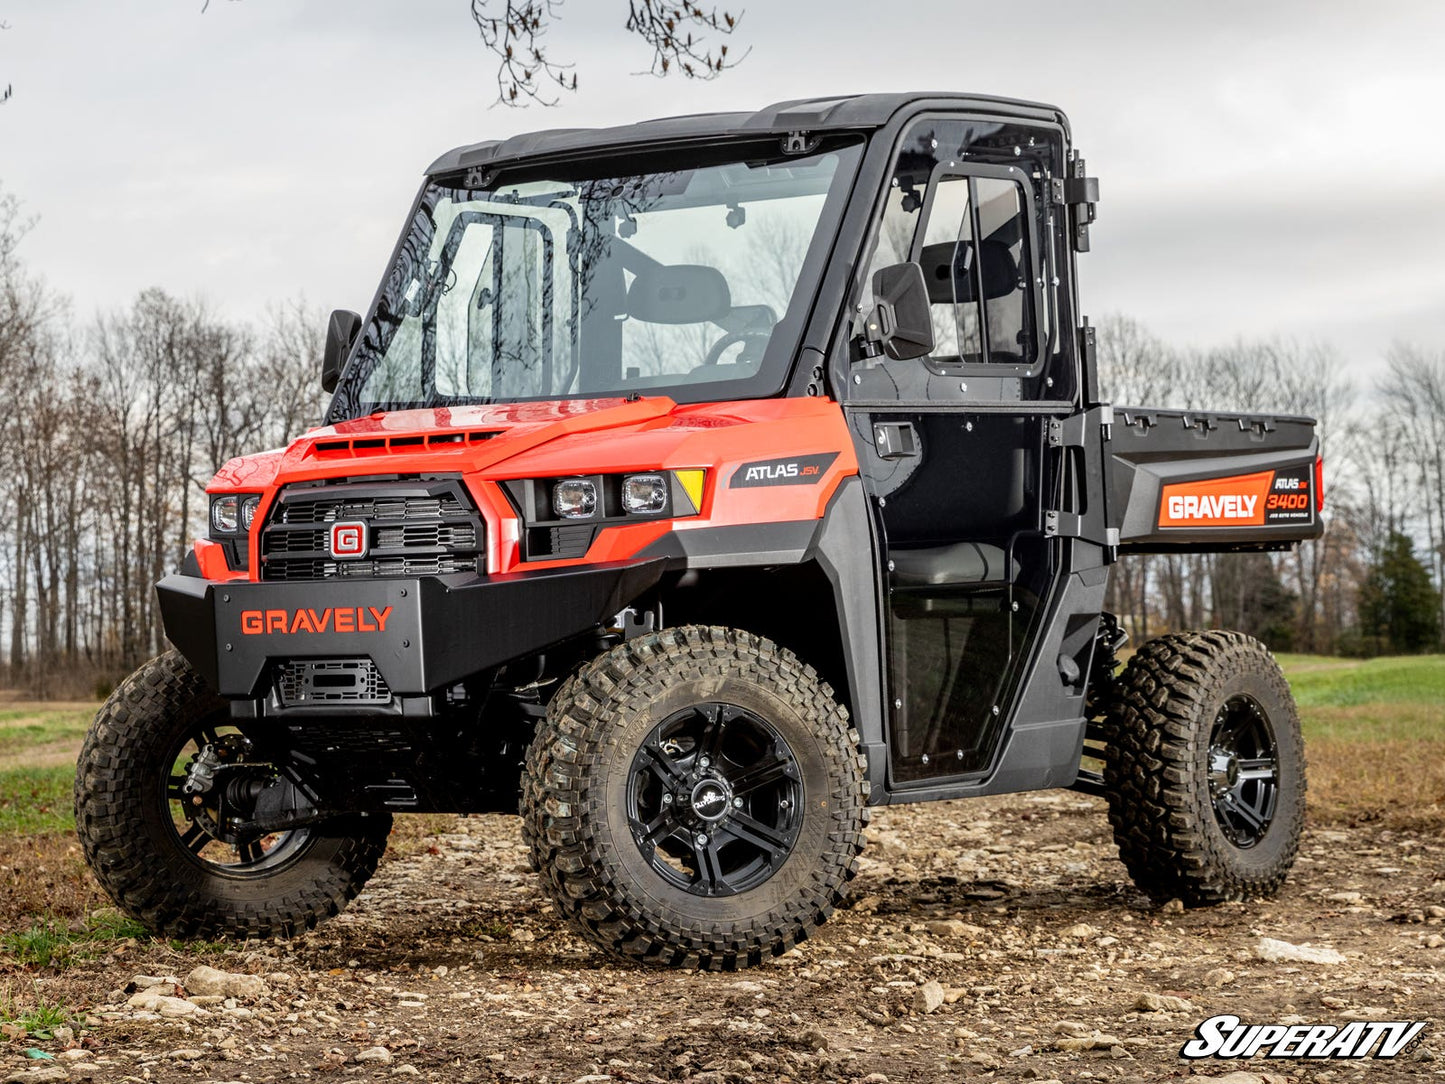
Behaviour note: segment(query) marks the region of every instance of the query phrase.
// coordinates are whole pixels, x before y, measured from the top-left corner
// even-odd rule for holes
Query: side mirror
[[[875,306],[867,321],[865,337],[870,344],[879,347],[893,360],[906,360],[929,355],[935,346],[928,289],[919,263],[907,262],[881,268],[873,276],[872,284]]]
[[[351,349],[362,326],[362,318],[357,313],[347,310],[334,310],[329,317],[326,342],[322,360],[321,385],[326,393],[334,392]]]

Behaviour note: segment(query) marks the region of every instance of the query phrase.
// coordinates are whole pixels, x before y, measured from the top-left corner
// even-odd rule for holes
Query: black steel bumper
[[[171,575],[156,585],[167,637],[223,697],[246,700],[264,695],[271,662],[305,658],[370,657],[396,697],[422,696],[447,687],[475,673],[534,653],[605,623],[659,580],[668,564],[664,558],[490,576],[464,574],[416,578],[218,583],[187,575]]]

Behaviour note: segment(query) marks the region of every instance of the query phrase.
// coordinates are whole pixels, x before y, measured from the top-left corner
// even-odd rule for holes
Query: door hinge
[[[1097,178],[1087,176],[1085,158],[1075,155],[1068,164],[1068,174],[1060,181],[1054,183],[1062,188],[1059,199],[1070,211],[1073,247],[1079,252],[1088,252],[1090,247],[1089,228],[1096,218],[1096,206],[1099,199],[1099,184]]]

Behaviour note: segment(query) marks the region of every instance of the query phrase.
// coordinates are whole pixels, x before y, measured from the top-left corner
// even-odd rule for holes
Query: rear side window
[[[1040,357],[1039,308],[1043,293],[1035,279],[1030,193],[1022,182],[1008,177],[940,171],[931,181],[907,258],[921,265],[929,291],[936,346],[931,358],[940,365],[1008,365],[1032,368]]]

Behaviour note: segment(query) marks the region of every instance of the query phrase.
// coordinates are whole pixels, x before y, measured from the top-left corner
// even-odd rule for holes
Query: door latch
[[[874,422],[873,430],[876,452],[881,459],[888,460],[916,457],[920,454],[918,437],[912,422]]]

